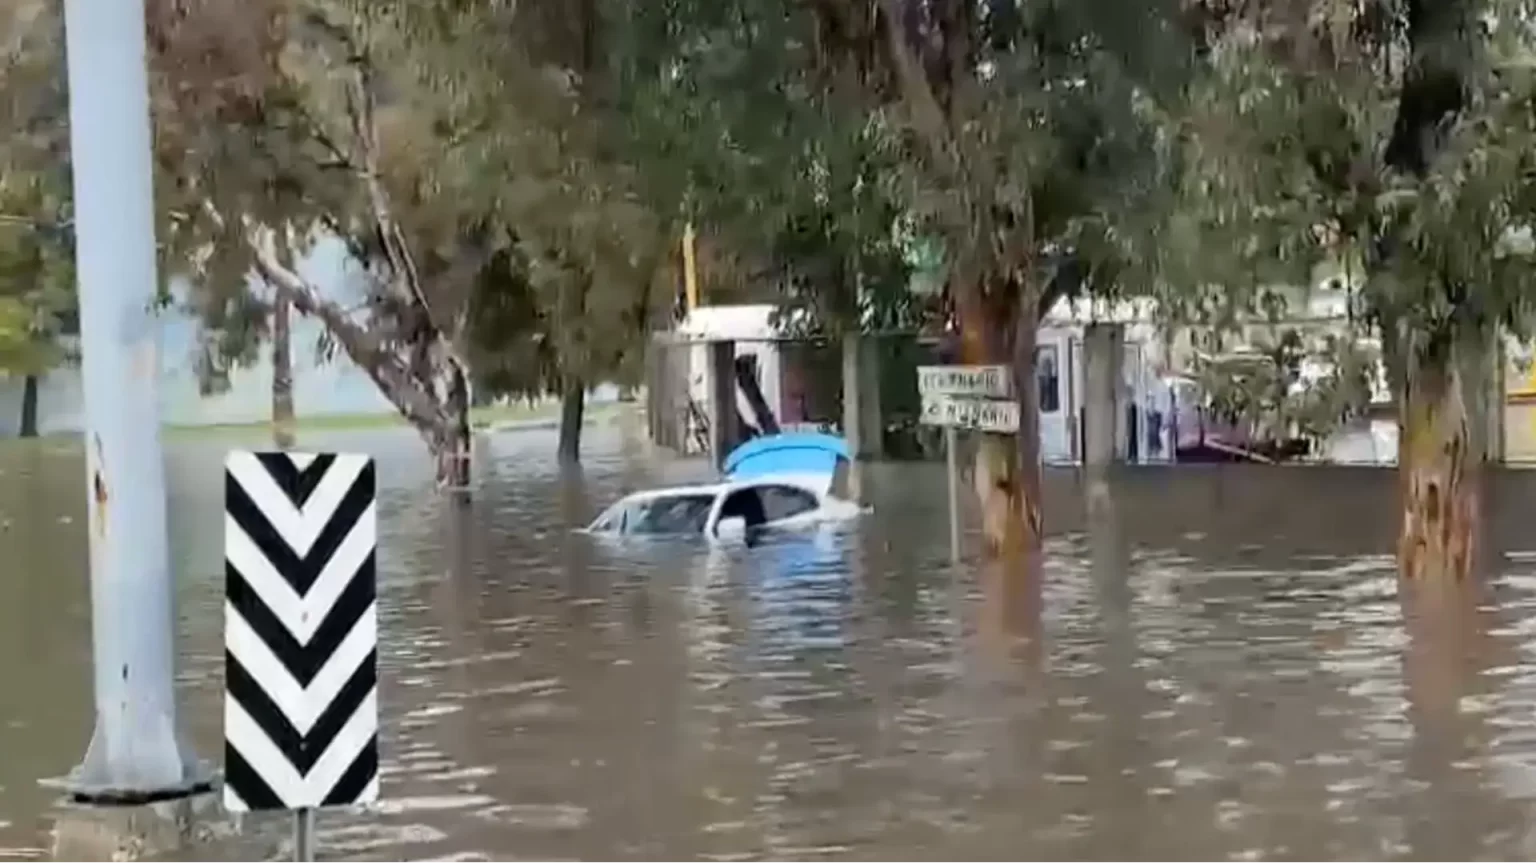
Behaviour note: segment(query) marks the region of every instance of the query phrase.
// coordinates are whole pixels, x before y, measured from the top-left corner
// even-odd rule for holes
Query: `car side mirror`
[[[717,522],[715,534],[718,539],[732,539],[744,537],[746,533],[747,523],[744,517],[735,516],[722,518]]]

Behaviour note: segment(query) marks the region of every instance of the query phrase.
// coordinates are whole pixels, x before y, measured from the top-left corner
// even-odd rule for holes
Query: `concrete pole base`
[[[260,856],[247,856],[255,849],[245,849],[237,856],[231,856],[232,847],[240,837],[238,827],[221,812],[216,795],[207,792],[172,800],[146,804],[104,807],[67,804],[58,809],[52,832],[52,858],[61,860],[220,859],[264,859]]]
[[[137,806],[187,797],[211,791],[213,780],[212,771],[195,756],[174,727],[174,720],[167,716],[147,727],[120,728],[131,733],[120,736],[108,731],[99,717],[84,759],[66,778],[43,781],[43,785],[62,789],[74,803],[101,806]]]

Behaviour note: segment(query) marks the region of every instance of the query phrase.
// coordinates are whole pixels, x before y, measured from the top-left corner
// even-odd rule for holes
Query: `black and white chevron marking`
[[[226,590],[225,805],[232,811],[317,808],[372,802],[378,797],[378,759],[375,469],[371,458],[363,455],[231,452],[226,461]]]

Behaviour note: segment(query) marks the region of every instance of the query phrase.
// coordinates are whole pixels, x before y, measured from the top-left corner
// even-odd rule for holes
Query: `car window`
[[[748,528],[754,528],[763,524],[768,520],[765,515],[762,498],[757,488],[744,488],[732,492],[722,504],[719,519],[722,521],[729,518],[742,518]]]
[[[626,533],[645,534],[681,534],[702,532],[715,499],[713,495],[703,494],[693,494],[661,497],[636,503],[629,512],[626,522]]]
[[[766,520],[770,523],[790,518],[817,509],[818,501],[814,495],[802,489],[785,486],[765,486],[759,489]]]

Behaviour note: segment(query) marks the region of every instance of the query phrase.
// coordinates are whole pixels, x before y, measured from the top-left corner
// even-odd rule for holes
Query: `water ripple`
[[[772,541],[751,549],[713,549],[686,542],[608,545],[570,530],[625,490],[707,476],[703,463],[652,459],[615,429],[591,434],[580,475],[561,474],[550,434],[491,435],[477,451],[484,484],[462,511],[435,498],[410,435],[366,438],[381,467],[382,803],[366,812],[325,812],[318,832],[326,856],[356,859],[674,859],[1525,858],[1536,844],[1536,598],[1536,551],[1497,547],[1488,581],[1463,597],[1402,594],[1391,567],[1393,475],[1356,469],[1134,471],[1116,481],[1114,510],[1088,514],[1072,472],[1047,476],[1049,538],[1039,599],[1017,577],[948,565],[941,467],[876,465],[868,478],[876,509],[854,529]],[[52,801],[34,783],[75,763],[88,736],[88,606],[83,579],[0,579],[0,633],[13,685],[0,693],[0,859],[40,856]],[[222,663],[217,489],[206,488],[223,448],[195,446],[172,453],[173,522],[179,558],[185,724],[201,752],[218,752]],[[44,571],[82,571],[76,455],[5,467],[0,546],[14,560],[49,555]],[[1501,477],[1493,545],[1521,545],[1536,477]]]

